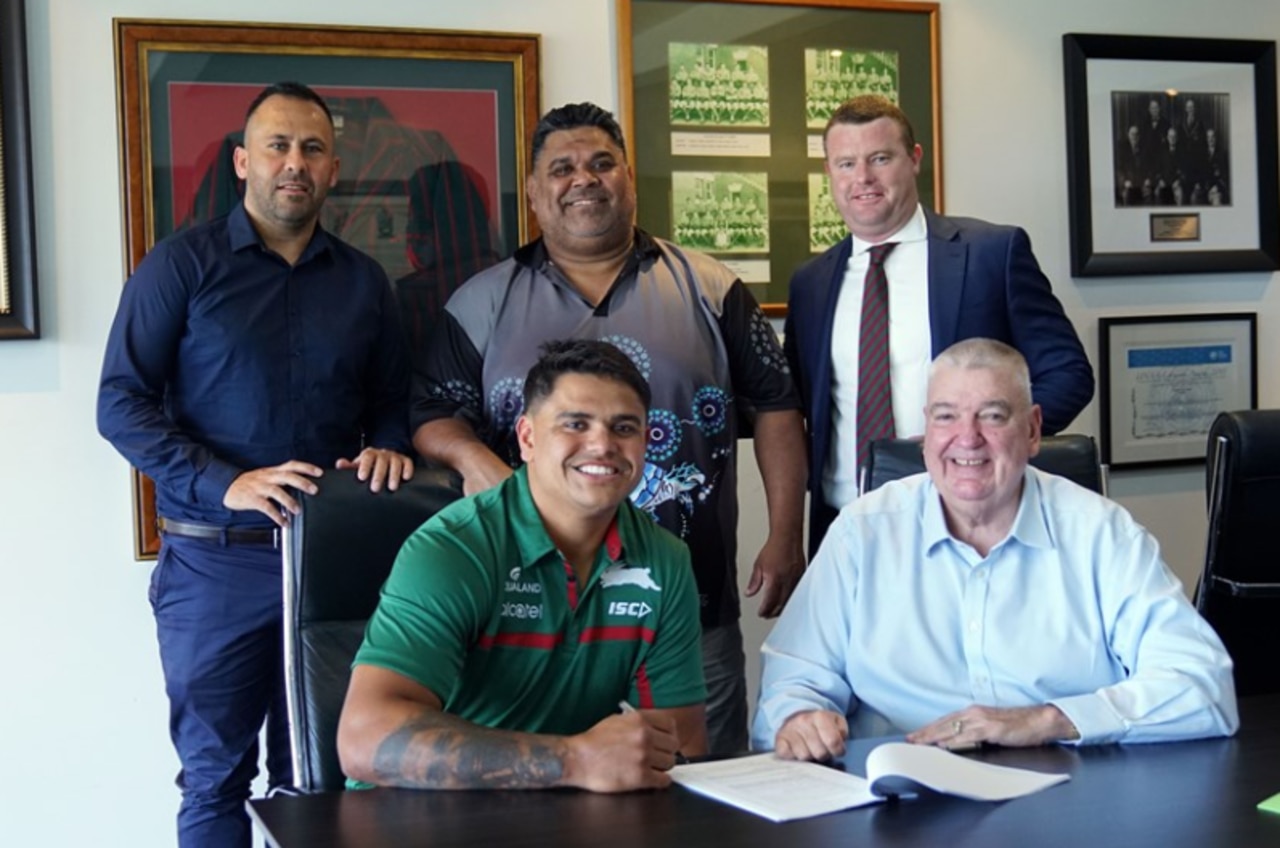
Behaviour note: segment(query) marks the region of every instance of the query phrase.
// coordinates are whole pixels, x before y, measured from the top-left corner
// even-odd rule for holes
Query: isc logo
[[[652,607],[647,603],[640,601],[630,602],[616,601],[609,604],[608,610],[608,614],[612,615],[636,617],[642,617],[652,612]]]

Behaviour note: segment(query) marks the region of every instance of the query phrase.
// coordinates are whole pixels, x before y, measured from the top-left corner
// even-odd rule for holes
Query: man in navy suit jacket
[[[906,114],[882,96],[860,96],[845,103],[832,115],[824,134],[825,164],[834,200],[852,235],[796,271],[791,281],[784,345],[802,396],[808,426],[811,556],[840,508],[856,497],[857,465],[855,424],[861,299],[870,245],[896,242],[885,263],[889,294],[889,340],[895,431],[900,438],[922,435],[927,363],[954,342],[971,337],[991,337],[1018,348],[1029,364],[1035,403],[1042,407],[1046,435],[1063,430],[1088,403],[1094,392],[1093,372],[1077,335],[1035,259],[1026,233],[1019,228],[938,215],[920,206],[916,184],[922,153]]]

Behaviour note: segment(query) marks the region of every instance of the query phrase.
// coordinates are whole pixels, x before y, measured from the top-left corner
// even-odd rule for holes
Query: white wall
[[[128,469],[94,429],[94,396],[102,347],[118,294],[123,268],[111,18],[120,17],[214,19],[541,32],[544,105],[589,98],[612,108],[617,104],[613,4],[602,0],[491,0],[471,4],[426,0],[355,4],[333,0],[220,0],[27,0],[43,340],[0,344],[0,547],[6,583],[0,598],[0,637],[7,681],[0,702],[0,838],[7,844],[159,846],[172,843],[176,761],[167,742],[166,709],[145,593],[149,567],[133,562]],[[1199,0],[1079,0],[1071,4],[1028,3],[1024,0],[943,0],[942,61],[947,210],[1022,224],[1092,354],[1098,315],[1165,311],[1256,310],[1261,315],[1260,362],[1276,361],[1280,339],[1269,331],[1280,317],[1273,274],[1223,275],[1190,278],[1071,281],[1068,268],[1060,34],[1069,31],[1275,39],[1280,33],[1280,7],[1244,0],[1207,4]],[[1204,536],[1201,470],[1115,475],[1112,492],[1156,532],[1184,580],[1197,569]],[[743,561],[749,563],[759,542],[746,532],[761,525],[761,497],[751,472],[744,467]],[[1280,405],[1280,378],[1263,365],[1260,392],[1262,405]],[[1090,407],[1075,429],[1096,433],[1096,412]],[[749,612],[747,630],[757,645],[765,629]]]

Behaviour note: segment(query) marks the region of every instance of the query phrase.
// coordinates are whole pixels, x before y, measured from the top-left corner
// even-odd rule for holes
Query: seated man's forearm
[[[682,739],[694,754],[705,750],[702,705],[610,715],[583,732],[568,737],[486,728],[445,712],[436,693],[396,673],[374,666],[356,665],[338,729],[338,751],[344,773],[355,780],[383,786],[430,789],[533,789],[569,786],[601,792],[617,792],[664,787],[671,782],[666,772],[674,765]]]
[[[436,789],[517,788],[546,788],[563,785],[568,747],[563,738],[495,730],[481,727],[438,710],[427,709],[406,721],[376,745],[364,774],[348,773],[353,777],[384,786]]]

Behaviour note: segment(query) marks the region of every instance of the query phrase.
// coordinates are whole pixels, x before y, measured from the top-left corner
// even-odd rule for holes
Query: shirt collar
[[[264,251],[268,250],[252,223],[242,200],[228,213],[228,230],[231,248],[234,253],[252,247],[257,247]],[[331,243],[329,235],[318,222],[308,244],[295,264],[300,265],[320,254],[329,251]]]
[[[858,256],[868,251],[875,244],[890,242],[903,243],[923,241],[927,240],[927,224],[922,206],[918,203],[914,213],[903,226],[881,242],[871,243],[851,234],[852,242],[851,256]]]
[[[1049,549],[1053,548],[1053,540],[1043,510],[1039,475],[1029,465],[1024,471],[1024,483],[1018,510],[1008,535],[996,545],[993,550],[1014,539],[1025,546]],[[955,539],[947,528],[940,495],[931,478],[927,484],[922,519],[922,537],[926,554],[932,553],[936,546],[949,540],[961,545],[960,540]]]
[[[1027,546],[1049,549],[1053,548],[1053,541],[1045,515],[1042,500],[1040,474],[1029,465],[1024,472],[1024,483],[1020,507],[1008,536]]]
[[[514,471],[513,479],[505,494],[504,510],[510,522],[519,531],[515,534],[520,554],[522,568],[534,566],[557,549],[547,533],[533,500],[529,486],[527,466],[522,466]]]
[[[514,472],[514,479],[505,495],[505,511],[514,527],[521,528],[515,535],[520,553],[520,568],[531,568],[546,562],[563,563],[563,558],[548,534],[535,505],[529,486],[527,465],[523,465]],[[625,547],[619,525],[620,508],[609,526],[604,539],[604,553],[610,563],[625,561]]]
[[[518,248],[513,255],[514,260],[519,264],[528,268],[535,269],[541,269],[549,259],[543,237],[539,238]],[[660,251],[657,241],[649,234],[637,227],[634,231],[634,247],[636,258],[641,260],[659,255]]]

